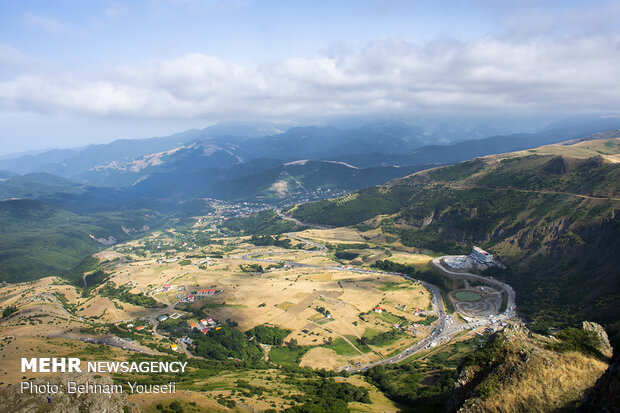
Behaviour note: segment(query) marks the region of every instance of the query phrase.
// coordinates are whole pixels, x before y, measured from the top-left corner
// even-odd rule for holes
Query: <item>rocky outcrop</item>
[[[599,350],[600,350],[602,354],[608,357],[612,357],[613,349],[609,341],[608,336],[602,326],[596,323],[590,322],[585,320],[582,324],[582,329],[585,331],[592,331],[597,334],[600,340],[600,346]]]

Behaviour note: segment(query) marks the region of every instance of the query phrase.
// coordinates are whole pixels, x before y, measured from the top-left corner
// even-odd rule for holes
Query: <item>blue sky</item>
[[[297,1],[203,0],[71,1],[0,1],[0,154],[41,148],[75,146],[121,138],[163,135],[193,127],[203,127],[222,119],[287,121],[330,115],[449,113],[571,113],[620,111],[620,81],[616,73],[620,63],[620,6],[617,1],[409,1],[403,0]]]

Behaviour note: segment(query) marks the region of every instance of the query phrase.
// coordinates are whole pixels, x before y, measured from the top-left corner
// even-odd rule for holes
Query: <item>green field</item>
[[[483,298],[478,294],[474,292],[470,291],[460,291],[455,294],[455,295],[458,300],[463,301],[471,301],[469,302],[481,300],[479,299]]]
[[[294,349],[285,346],[283,347],[272,347],[269,353],[269,360],[276,364],[283,365],[298,365],[303,355],[311,348],[307,347],[298,347]]]
[[[353,347],[342,338],[336,338],[331,345],[326,345],[325,347],[333,350],[339,355],[352,355],[359,354]]]

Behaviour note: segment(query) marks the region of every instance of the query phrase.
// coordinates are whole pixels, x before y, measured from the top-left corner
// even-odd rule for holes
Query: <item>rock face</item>
[[[53,377],[42,377],[28,382],[32,384],[29,390],[22,392],[20,384],[12,385],[0,391],[0,400],[2,400],[2,411],[17,413],[54,412],[70,413],[95,412],[110,413],[123,412],[125,407],[131,412],[131,403],[127,402],[127,395],[123,393],[116,393],[94,392],[79,394],[75,393],[71,394],[67,392],[67,382],[73,382],[79,384],[89,383],[99,390],[104,389],[111,389],[114,384],[112,380],[108,377],[95,376],[91,374],[81,373],[68,373]],[[61,390],[56,393],[40,392],[45,389],[48,384],[52,386],[56,385]],[[35,385],[40,391],[31,392]],[[50,397],[48,402],[48,393]]]
[[[620,357],[615,356],[615,359],[606,372],[599,378],[581,406],[577,410],[578,413],[616,413],[620,412]]]
[[[596,333],[600,339],[601,343],[601,348],[598,349],[607,357],[611,357],[613,353],[613,349],[609,341],[608,336],[602,326],[596,323],[590,322],[585,320],[582,324],[582,329],[585,331],[592,331]]]

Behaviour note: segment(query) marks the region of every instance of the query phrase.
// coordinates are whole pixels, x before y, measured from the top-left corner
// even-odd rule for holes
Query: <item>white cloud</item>
[[[58,33],[62,32],[66,30],[66,25],[57,19],[53,17],[47,16],[42,16],[31,14],[26,14],[24,17],[24,21],[28,26],[33,27],[40,28],[47,31],[51,33]]]
[[[446,112],[463,110],[485,112],[529,111],[620,111],[620,78],[616,75],[620,62],[620,36],[594,36],[573,38],[570,42],[558,38],[509,40],[487,37],[466,42],[440,40],[421,45],[395,40],[378,41],[358,50],[348,50],[317,58],[291,58],[269,63],[240,64],[212,56],[196,53],[168,60],[159,60],[124,66],[92,79],[33,72],[0,82],[0,107],[37,112],[58,112],[102,117],[153,118],[181,119],[188,118],[261,118],[278,119],[336,114],[350,114],[427,111]]]

